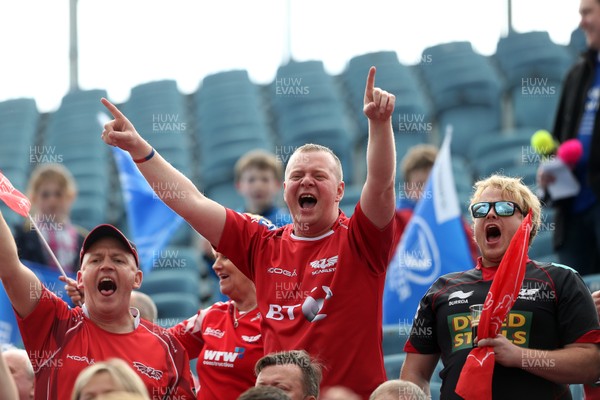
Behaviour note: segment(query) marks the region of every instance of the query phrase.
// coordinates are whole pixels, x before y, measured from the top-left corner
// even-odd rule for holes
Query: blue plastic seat
[[[592,293],[593,292],[600,290],[600,274],[589,274],[591,275],[586,275],[582,276],[583,279],[586,284]]]
[[[399,379],[400,374],[404,361],[406,358],[406,353],[400,353],[398,354],[393,354],[384,356],[384,364],[388,380],[393,379]]]

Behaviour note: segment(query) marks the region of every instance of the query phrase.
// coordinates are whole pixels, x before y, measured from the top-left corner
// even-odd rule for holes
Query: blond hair
[[[519,206],[525,215],[531,210],[532,214],[532,229],[530,235],[530,245],[535,237],[539,229],[541,222],[541,203],[535,194],[522,182],[521,178],[516,178],[499,175],[493,175],[485,179],[476,182],[474,186],[475,190],[470,202],[471,205],[477,202],[485,189],[492,188],[497,189],[501,191],[503,198],[513,201]]]
[[[397,379],[389,380],[380,384],[370,396],[368,400],[384,400],[392,398],[392,399],[409,400],[425,400],[428,398],[424,391],[417,385],[409,381]]]
[[[145,399],[149,400],[148,391],[142,380],[127,363],[120,359],[113,358],[106,361],[96,363],[89,366],[80,372],[75,382],[71,398],[71,400],[79,400],[83,390],[94,376],[101,373],[107,373],[115,383],[123,391],[130,393],[141,395]]]
[[[316,152],[323,152],[327,153],[331,155],[336,165],[336,176],[340,182],[343,181],[343,170],[341,162],[338,156],[328,147],[321,145],[312,143],[308,143],[301,146],[295,149],[290,158],[290,160],[297,154],[301,153]],[[287,178],[287,169],[291,163],[287,163],[285,175]]]
[[[250,168],[255,168],[262,171],[272,171],[277,181],[281,182],[283,178],[283,166],[279,159],[273,154],[264,150],[258,149],[256,150],[252,150],[243,155],[236,163],[234,169],[235,182],[238,183],[243,173]]]

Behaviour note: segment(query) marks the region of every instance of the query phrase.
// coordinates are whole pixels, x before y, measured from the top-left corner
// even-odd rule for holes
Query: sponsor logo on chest
[[[309,262],[312,269],[311,275],[315,275],[325,273],[333,273],[336,269],[335,265],[337,264],[338,260],[338,255],[335,256],[321,259]]]
[[[468,304],[469,301],[467,299],[473,295],[474,291],[464,292],[461,290],[451,293],[448,297],[448,305],[451,306],[458,304]]]
[[[258,341],[261,337],[261,334],[259,334],[255,336],[249,336],[243,335],[241,336],[243,341],[250,343],[254,343]]]
[[[222,338],[224,335],[225,333],[226,332],[219,329],[215,329],[210,327],[207,327],[204,332],[204,335],[215,336],[213,337]]]
[[[233,351],[223,351],[211,350],[207,349],[204,351],[203,364],[215,367],[222,367],[233,368],[236,360],[244,358],[245,348],[243,347],[235,347]]]
[[[134,360],[133,365],[141,374],[142,374],[147,376],[152,379],[157,380],[157,381],[161,379],[163,375],[163,372],[161,371],[145,365],[139,362],[135,361]]]

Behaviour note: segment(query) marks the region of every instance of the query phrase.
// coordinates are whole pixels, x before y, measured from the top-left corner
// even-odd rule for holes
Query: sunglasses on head
[[[522,214],[524,213],[519,206],[515,203],[511,201],[498,201],[496,202],[478,202],[471,205],[471,211],[473,218],[483,218],[487,216],[492,207],[494,208],[495,212],[498,216],[505,217],[512,216],[517,209]]]

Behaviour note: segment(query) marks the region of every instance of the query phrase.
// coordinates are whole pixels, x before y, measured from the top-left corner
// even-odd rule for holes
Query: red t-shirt
[[[263,355],[263,343],[260,329],[261,315],[257,308],[236,317],[239,325],[235,327],[234,311],[233,303],[229,301],[217,303],[173,327],[168,330],[182,343],[191,359],[198,358],[197,371],[200,383],[200,388],[197,399],[208,400],[237,399],[239,395],[255,384],[254,366]]]
[[[224,230],[218,250],[226,256],[256,284],[259,309],[263,315],[262,328],[265,354],[276,351],[304,349],[324,365],[322,386],[342,385],[351,388],[366,399],[377,386],[386,380],[382,351],[382,296],[386,269],[393,254],[397,223],[395,219],[382,230],[374,226],[363,213],[359,203],[351,219],[341,213],[329,232],[314,238],[297,237],[293,233],[293,225],[271,230],[258,219],[228,209]]]
[[[193,399],[192,382],[188,356],[183,346],[164,329],[136,316],[135,330],[129,333],[119,334],[105,331],[92,322],[79,307],[70,309],[67,304],[44,287],[41,299],[32,313],[25,318],[17,318],[23,342],[31,360],[35,374],[35,399],[69,399],[76,379],[80,371],[91,364],[112,358],[122,358],[143,380],[152,399],[161,399],[166,395],[182,399]]]

